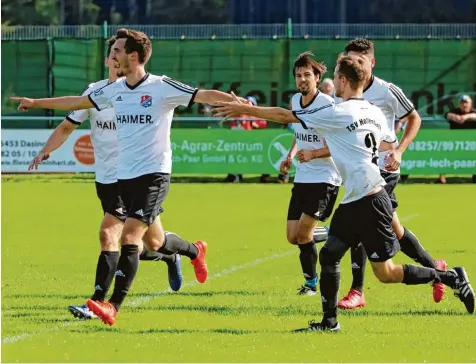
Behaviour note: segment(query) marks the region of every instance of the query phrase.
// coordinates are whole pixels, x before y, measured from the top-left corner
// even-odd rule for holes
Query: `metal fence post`
[[[103,23],[103,30],[102,28],[103,36],[103,40],[101,46],[101,48],[104,58],[108,56],[107,52],[107,48],[105,44],[107,39],[108,39],[108,23],[106,19]],[[101,60],[102,74],[103,79],[108,77],[108,75],[106,75],[106,68],[103,60]]]
[[[48,54],[47,82],[47,97],[54,97],[55,87],[55,83],[53,67],[54,67],[54,60],[55,56],[54,41],[51,37],[47,37],[46,42]],[[45,110],[45,114],[50,117],[55,115],[55,111],[50,109]],[[50,118],[48,122],[48,127],[51,128],[53,127],[53,122]]]

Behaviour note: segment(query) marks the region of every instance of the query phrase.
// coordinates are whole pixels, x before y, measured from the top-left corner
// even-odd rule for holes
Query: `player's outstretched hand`
[[[29,109],[35,108],[35,104],[34,99],[27,98],[23,97],[10,97],[11,102],[12,101],[19,102],[19,104],[17,108],[17,110],[25,112]]]
[[[37,156],[32,160],[28,168],[28,171],[32,171],[33,169],[38,170],[38,167],[41,162],[48,159],[51,156],[48,154],[46,154],[42,152],[39,152]]]
[[[385,169],[388,171],[392,172],[398,170],[401,164],[402,157],[402,153],[400,152],[396,149],[391,149],[385,157]]]
[[[231,91],[231,95],[234,101],[230,102],[216,102],[215,105],[216,106],[213,110],[214,116],[220,116],[225,117],[219,122],[222,124],[227,120],[235,116],[243,114],[242,106],[243,102],[242,100],[247,101],[238,97]]]

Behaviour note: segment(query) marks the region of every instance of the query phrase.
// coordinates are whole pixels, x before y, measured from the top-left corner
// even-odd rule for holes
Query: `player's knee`
[[[164,243],[164,239],[160,237],[152,237],[147,234],[143,237],[143,241],[146,246],[151,250],[156,251],[162,247]]]
[[[382,283],[386,284],[391,283],[395,283],[400,281],[398,278],[398,274],[391,268],[393,267],[385,267],[385,269],[374,270],[375,275],[378,280]]]
[[[295,232],[293,232],[287,231],[287,240],[290,244],[295,245],[299,244],[298,243]]]
[[[109,229],[105,228],[107,229],[100,229],[99,234],[99,238],[102,252],[103,251],[116,251],[118,250],[118,246],[119,236],[115,230],[116,229]]]
[[[398,219],[396,221],[395,218],[392,222],[392,228],[398,240],[400,240],[403,238],[405,231],[403,226]]]
[[[139,238],[136,233],[132,231],[133,232],[123,232],[120,238],[120,241],[121,245],[128,245],[133,244],[138,245],[141,240],[142,240],[140,236]]]
[[[348,250],[348,246],[338,238],[331,235],[326,242],[321,250],[319,254],[319,261],[321,266],[338,264],[347,250]]]
[[[334,263],[335,261],[333,255],[328,246],[325,246],[320,250],[319,255],[319,262],[321,266],[329,265]]]
[[[386,273],[380,272],[382,273],[376,274],[376,278],[382,283],[388,284],[386,283],[392,283],[393,281],[391,275]]]
[[[307,231],[298,230],[296,234],[296,240],[298,244],[304,244],[313,241],[312,234],[312,230],[311,232]]]

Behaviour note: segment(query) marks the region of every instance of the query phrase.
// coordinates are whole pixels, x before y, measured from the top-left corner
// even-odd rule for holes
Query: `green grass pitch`
[[[169,293],[165,263],[157,262],[142,262],[130,294],[112,329],[98,321],[78,321],[67,312],[68,304],[82,304],[92,294],[96,261],[99,249],[98,235],[101,213],[92,179],[14,177],[3,180],[2,191],[2,362],[367,362],[475,362],[476,315],[468,315],[462,303],[449,291],[441,303],[433,303],[431,286],[384,285],[377,282],[368,266],[365,285],[367,308],[340,313],[341,332],[336,334],[291,334],[290,330],[306,326],[308,320],[321,318],[320,297],[297,297],[296,290],[302,283],[297,249],[286,243],[285,235],[286,215],[291,185],[272,185],[172,184],[162,219],[165,228],[189,240],[203,239],[209,243],[208,261],[210,278],[205,284],[196,284],[190,260],[183,258],[184,285],[180,293]],[[435,258],[445,258],[450,266],[464,265],[471,279],[476,280],[475,185],[399,185],[397,194],[401,205],[398,212],[405,225],[412,230]],[[348,290],[351,276],[349,256],[343,258],[340,297]],[[408,258],[399,253],[394,261],[409,262]]]

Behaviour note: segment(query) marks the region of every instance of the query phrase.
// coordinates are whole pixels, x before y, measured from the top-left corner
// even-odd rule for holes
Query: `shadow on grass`
[[[218,315],[222,316],[257,315],[279,317],[304,316],[320,316],[320,310],[311,311],[306,307],[301,307],[293,305],[278,306],[258,305],[242,305],[238,306],[222,305],[170,304],[165,305],[156,304],[132,307],[124,306],[124,311],[141,313],[152,312],[195,312]],[[409,316],[464,316],[468,314],[465,310],[447,309],[419,310],[406,310],[384,311],[359,309],[357,310],[340,310],[338,315],[349,317],[375,317],[384,316],[388,317]],[[42,321],[45,314],[67,314],[67,305],[31,305],[2,305],[2,313],[3,317],[11,319],[28,320],[33,320],[35,316]]]
[[[263,291],[228,290],[224,291],[191,292],[165,292],[160,294],[160,296],[173,296],[196,297],[232,296],[256,296],[269,295]],[[55,299],[78,300],[78,304],[81,304],[91,297],[91,295],[85,294],[70,294],[48,293],[41,294],[35,293],[17,293],[15,294],[7,294],[2,296],[2,299]],[[154,297],[158,296],[158,292],[135,292],[128,295],[128,299],[143,297]]]
[[[86,173],[71,174],[67,173],[61,174],[21,173],[19,174],[2,174],[2,182],[5,183],[30,181],[43,182],[50,182],[59,181],[69,183],[83,183],[85,182],[94,183],[94,174]],[[221,175],[199,175],[173,174],[171,177],[171,183],[222,183],[226,176],[225,174]],[[401,180],[400,183],[405,184],[434,184],[438,176],[436,175],[414,176],[410,175],[408,179]],[[474,183],[471,176],[455,176],[447,177],[447,184],[463,184]],[[260,175],[245,175],[240,184],[256,183],[260,183]],[[280,182],[275,174],[269,178],[269,183],[274,184]],[[292,177],[288,183],[292,183]]]
[[[268,295],[268,293],[261,291],[256,291],[234,290],[226,290],[224,291],[217,291],[195,292],[165,292],[160,294],[152,292],[142,292],[130,294],[128,297],[147,297],[168,296],[172,296],[195,297],[205,297],[228,296],[261,296]]]
[[[130,308],[133,312],[168,311],[197,312],[227,316],[252,315],[263,315],[277,317],[306,316],[319,316],[321,311],[311,312],[307,309],[289,305],[281,307],[257,306],[234,306],[212,305],[161,305],[157,306],[142,306]],[[355,316],[362,317],[375,317],[384,316],[388,317],[411,316],[465,316],[468,312],[461,310],[414,310],[392,311],[377,311],[357,310],[347,311],[341,310],[338,315],[349,317]]]
[[[49,293],[45,293],[41,294],[35,293],[18,293],[16,294],[11,294],[3,295],[1,299],[32,299],[36,298],[43,299],[67,299],[84,301],[90,298],[92,295],[80,294],[71,294]]]

